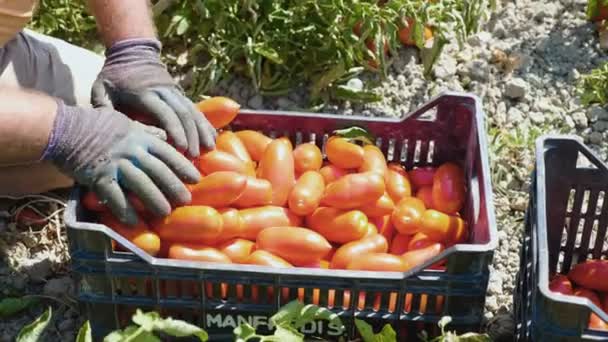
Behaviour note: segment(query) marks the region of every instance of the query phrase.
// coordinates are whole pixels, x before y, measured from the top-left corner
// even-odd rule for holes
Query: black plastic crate
[[[308,303],[329,307],[341,317],[347,328],[342,335],[351,338],[355,335],[354,317],[364,319],[378,329],[387,323],[393,324],[400,341],[414,341],[423,329],[432,335],[437,333],[437,323],[444,314],[453,317],[449,328],[459,331],[480,331],[482,321],[491,260],[497,243],[497,237],[482,109],[477,98],[466,94],[444,93],[402,119],[394,119],[288,112],[242,111],[231,125],[232,130],[251,129],[262,131],[271,136],[288,135],[295,144],[312,141],[322,147],[333,130],[353,125],[363,126],[377,137],[376,143],[383,151],[389,161],[398,161],[407,166],[436,165],[448,161],[462,161],[469,191],[462,215],[469,225],[469,243],[454,245],[427,263],[405,273],[310,269],[301,268],[283,269],[246,265],[225,265],[155,258],[145,253],[104,225],[92,223],[91,216],[80,205],[81,188],[74,191],[65,213],[73,269],[79,277],[78,295],[96,337],[128,324],[131,313],[138,307],[157,310],[162,314],[191,321],[206,329],[213,340],[233,340],[232,329],[244,320],[261,329],[268,327],[268,319],[283,305],[296,298]],[[320,322],[303,330],[307,333],[337,339],[336,328]],[[114,252],[111,247],[111,238],[126,247],[131,253]],[[446,260],[446,271],[426,269],[440,260]],[[421,313],[424,301],[427,309]]]
[[[607,322],[608,316],[588,299],[561,295],[548,289],[550,276],[558,273],[565,274],[576,264],[590,258],[605,259],[608,252],[606,241],[606,231],[608,224],[608,167],[576,136],[543,136],[536,141],[536,166],[533,174],[520,257],[520,267],[514,297],[514,310],[516,321],[516,341],[608,341],[608,332],[588,329],[590,313],[594,313]]]

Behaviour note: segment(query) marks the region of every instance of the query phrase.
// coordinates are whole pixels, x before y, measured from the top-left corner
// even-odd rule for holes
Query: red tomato
[[[239,214],[243,222],[243,231],[240,237],[252,240],[255,240],[259,232],[265,228],[283,226],[301,226],[302,219],[289,211],[288,209],[276,206],[262,206],[264,207],[259,207],[244,209],[240,210]]]
[[[426,262],[434,257],[438,255],[442,252],[444,248],[441,243],[435,243],[426,247],[414,250],[411,250],[403,254],[402,257],[406,266],[406,271]]]
[[[325,183],[325,184],[329,184],[341,178],[349,173],[347,170],[343,169],[331,164],[329,164],[322,167],[319,172],[320,172],[324,179]]]
[[[390,254],[398,255],[400,256],[406,252],[408,251],[408,247],[411,239],[412,239],[412,235],[396,234],[393,239],[390,245],[390,251],[389,249]]]
[[[238,103],[227,97],[219,97],[219,96],[203,100],[196,104],[198,108],[211,124],[215,128],[221,128],[228,125],[238,114],[240,107]]]
[[[383,177],[374,172],[367,172],[363,173],[351,174],[345,176],[334,182],[327,185],[324,195],[322,199],[322,204],[336,208],[347,209],[351,209],[360,207],[365,204],[379,199],[385,193],[385,186]]]
[[[379,234],[382,234],[388,240],[386,241],[391,241],[393,238],[394,233],[395,235],[395,229],[391,221],[391,215],[385,215],[387,216],[372,218],[372,219],[374,223],[377,228]]]
[[[378,234],[365,237],[363,239],[350,242],[343,245],[337,249],[331,260],[330,268],[335,269],[345,269],[351,261],[369,253],[385,253],[388,249],[388,245],[386,239],[381,235]]]
[[[418,198],[424,202],[426,208],[429,209],[435,209],[433,205],[432,188],[432,186],[423,186],[418,190],[416,194],[416,198]]]
[[[202,155],[193,161],[195,165],[201,173],[208,175],[215,172],[224,171],[231,171],[250,176],[255,176],[255,169],[253,168],[253,164],[244,162],[236,157],[226,152],[215,150],[214,150],[200,154]]]
[[[601,302],[599,298],[596,293],[588,289],[584,288],[579,288],[574,291],[574,295],[579,297],[583,297],[588,299],[596,305],[601,308]],[[604,331],[608,330],[608,324],[601,319],[600,317],[593,313],[591,313],[589,321],[589,328],[595,330],[600,330]],[[594,278],[597,279],[604,279],[602,278]]]
[[[242,141],[246,148],[249,154],[254,161],[260,161],[266,148],[273,140],[261,133],[251,130],[244,130],[235,133],[238,138]]]
[[[389,215],[393,212],[395,205],[388,193],[386,193],[375,201],[367,204],[361,207],[360,210],[364,212],[369,218],[376,217],[381,217]]]
[[[294,156],[295,170],[296,172],[301,174],[307,171],[319,171],[323,163],[323,159],[321,151],[315,144],[311,143],[304,143],[296,147],[293,152]]]
[[[409,171],[409,178],[412,184],[415,189],[419,189],[424,186],[433,186],[433,180],[435,171],[435,167],[419,167]]]
[[[399,202],[403,198],[411,196],[412,192],[411,185],[408,179],[400,173],[393,169],[388,169],[385,180],[386,184],[386,189],[388,193],[395,203]]]
[[[107,211],[107,207],[102,203],[101,202],[98,197],[94,192],[90,191],[87,191],[82,198],[82,205],[83,205],[85,209],[92,211],[99,212]]]
[[[432,195],[434,208],[445,213],[452,214],[459,212],[464,204],[465,196],[464,173],[458,165],[451,163],[445,163],[437,169],[433,178]]]
[[[572,284],[569,279],[565,275],[557,274],[552,279],[549,284],[549,289],[554,292],[560,293],[566,295],[573,295],[573,288]]]
[[[253,251],[255,243],[251,241],[237,238],[237,239],[230,240],[218,245],[218,249],[227,256],[229,257],[232,262],[237,263],[244,263]]]
[[[250,264],[257,265],[274,267],[279,268],[287,268],[294,267],[290,263],[280,257],[266,251],[262,250],[256,250],[245,260],[244,264]]]
[[[260,232],[257,238],[257,244],[258,248],[280,256],[292,264],[297,265],[304,265],[320,261],[331,249],[332,247],[326,239],[315,231],[309,229],[297,227],[273,227],[264,229]]]
[[[354,169],[358,168],[363,164],[364,158],[364,150],[361,146],[351,143],[347,139],[335,136],[331,136],[328,140],[325,147],[328,160],[337,167],[344,169]]]
[[[150,230],[149,226],[140,218],[135,226],[129,226],[124,224],[108,213],[100,213],[100,223],[101,223],[111,228],[126,239],[133,243],[133,244],[152,256],[156,256],[160,250],[161,244],[160,238],[157,234]]]
[[[205,205],[215,207],[224,207],[229,205],[236,201],[245,191],[247,184],[247,176],[238,173],[227,171],[216,172],[204,177],[200,182],[191,188],[192,198],[191,205]]]
[[[406,197],[397,204],[392,214],[391,219],[393,224],[398,232],[402,234],[411,235],[417,233],[421,228],[420,224],[425,210],[424,203],[419,199],[411,197]]]
[[[356,258],[350,261],[347,266],[347,269],[352,270],[380,271],[389,272],[404,272],[407,268],[407,266],[401,257],[386,253],[367,253]]]
[[[154,229],[162,239],[174,242],[195,243],[206,243],[213,241],[220,236],[223,228],[223,222],[222,215],[214,208],[207,206],[186,206],[176,208],[169,216],[155,221],[153,225]]]
[[[387,172],[388,168],[387,163],[385,157],[383,153],[377,146],[373,145],[367,145],[363,147],[364,151],[364,157],[362,165],[358,168],[360,173],[369,172],[376,172],[380,174],[383,178],[386,177]]]
[[[399,30],[399,39],[403,45],[408,46],[415,46],[416,44],[412,32],[416,21],[412,18],[407,19],[408,26],[404,27]],[[424,40],[427,41],[433,38],[433,30],[428,26],[424,26]]]
[[[41,227],[45,225],[47,221],[46,217],[40,214],[34,210],[28,207],[26,207],[19,211],[16,217],[16,222],[23,226],[30,227],[30,226],[37,227]]]
[[[413,251],[417,249],[420,249],[425,248],[437,242],[432,240],[425,234],[421,232],[417,232],[411,239],[407,249],[411,251]]]
[[[271,203],[274,205],[283,206],[286,204],[289,194],[295,183],[295,178],[294,159],[291,144],[287,139],[275,139],[266,149],[260,163],[260,178],[267,179],[272,185],[273,194]]]
[[[237,198],[235,202],[233,203],[235,207],[245,208],[268,205],[271,204],[272,198],[272,187],[271,183],[267,180],[248,176],[247,179],[245,188],[241,196]]]
[[[248,152],[245,146],[238,136],[234,133],[230,131],[224,131],[220,133],[216,139],[216,149],[230,154],[236,157],[242,161],[246,163],[251,163],[252,161],[251,157]]]
[[[172,259],[187,260],[216,263],[232,263],[229,257],[217,249],[215,248],[202,245],[190,244],[176,244],[178,243],[170,245],[168,257]]]
[[[577,285],[593,290],[608,292],[608,282],[604,281],[598,281],[598,279],[608,279],[608,260],[588,260],[573,267],[568,274],[568,278]]]
[[[363,238],[368,231],[368,219],[364,213],[358,210],[347,211],[328,207],[320,207],[306,217],[307,226],[321,234],[329,241],[339,243],[345,243]]]
[[[306,171],[298,180],[289,195],[288,201],[288,205],[291,211],[298,215],[303,216],[311,214],[319,205],[325,189],[325,184],[323,178],[319,172],[315,171]]]

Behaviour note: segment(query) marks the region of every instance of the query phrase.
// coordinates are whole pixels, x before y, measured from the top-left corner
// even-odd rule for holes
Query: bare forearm
[[[104,43],[107,47],[120,40],[135,38],[151,38],[155,37],[155,31],[154,24],[151,17],[150,5],[148,0],[89,0],[89,5],[96,19],[98,28]]]
[[[57,111],[57,103],[52,97],[20,89],[0,87],[0,147],[0,165],[14,165],[34,162],[39,160],[47,145]]]

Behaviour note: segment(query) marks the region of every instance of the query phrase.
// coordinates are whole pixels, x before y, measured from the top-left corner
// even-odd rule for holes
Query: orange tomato
[[[217,207],[224,207],[229,205],[236,201],[243,193],[247,185],[247,176],[238,173],[229,171],[215,172],[206,176],[197,184],[191,188],[192,198],[191,205],[203,205]]]
[[[248,176],[247,179],[245,188],[243,192],[239,198],[233,203],[235,207],[244,208],[267,205],[271,204],[272,198],[272,187],[271,183],[267,180]]]
[[[306,171],[298,180],[290,193],[288,200],[288,204],[291,211],[300,216],[305,216],[311,214],[319,205],[325,189],[325,184],[323,178],[319,172],[315,171]]]
[[[377,235],[378,234],[378,230],[374,223],[370,222],[368,222],[367,230],[365,236],[365,237],[373,235]]]
[[[305,265],[320,261],[331,249],[332,247],[326,239],[315,231],[309,229],[297,227],[271,227],[262,230],[257,237],[257,245],[259,249],[264,250],[277,255],[294,265]]]
[[[295,181],[294,159],[291,144],[287,139],[276,139],[268,146],[264,153],[260,163],[260,178],[267,179],[272,185],[272,204],[282,206],[286,204],[290,192],[294,185]]]
[[[335,136],[333,136],[328,139],[325,147],[328,160],[333,164],[342,169],[354,169],[358,168],[363,164],[364,158],[364,149],[360,146],[350,142],[347,139]]]
[[[217,241],[225,241],[229,239],[237,237],[241,235],[243,231],[243,221],[240,215],[238,210],[233,208],[222,208],[217,210],[222,216],[222,220],[223,224],[221,234],[217,237]]]
[[[331,260],[330,268],[335,269],[344,269],[354,259],[360,258],[369,253],[383,253],[387,252],[388,248],[387,240],[382,235],[376,234],[375,235],[367,236],[361,239],[347,243],[337,249]]]
[[[433,186],[433,179],[435,171],[435,167],[430,167],[419,167],[409,171],[409,178],[411,183],[415,189],[419,189],[424,186]]]
[[[375,172],[379,173],[383,177],[385,177],[388,169],[386,159],[383,153],[377,146],[373,145],[366,145],[363,147],[364,151],[364,159],[362,164],[359,168],[358,171],[362,173],[365,172]]]
[[[584,288],[579,288],[574,291],[574,295],[579,297],[583,297],[588,299],[596,305],[601,308],[601,302],[599,298],[596,293],[588,289]],[[601,319],[600,317],[593,313],[591,313],[589,320],[589,328],[596,330],[604,330],[602,331],[608,330],[608,324]]]
[[[197,261],[217,263],[232,263],[229,257],[217,249],[215,248],[202,245],[190,244],[183,244],[178,243],[170,245],[168,256],[172,259]]]
[[[226,97],[222,97],[218,96],[203,100],[196,104],[197,108],[201,111],[214,128],[218,129],[228,125],[237,115],[240,108],[239,104],[231,99]]]
[[[151,231],[147,224],[141,219],[139,219],[137,224],[133,226],[129,226],[124,224],[108,213],[100,213],[100,223],[101,223],[109,227],[141,249],[152,256],[156,256],[160,250],[161,246],[161,242],[159,237],[155,232]]]
[[[319,171],[323,163],[323,159],[321,151],[315,144],[311,143],[304,143],[296,147],[293,152],[294,156],[295,170],[298,173],[303,173],[307,171]]]
[[[400,256],[406,252],[408,251],[408,247],[413,236],[411,235],[400,234],[396,234],[393,239],[390,245],[390,251],[389,249],[390,254],[398,255]]]
[[[347,211],[329,207],[320,207],[306,217],[306,221],[307,225],[325,237],[328,241],[339,243],[346,243],[351,241],[358,240],[365,236],[368,231],[368,218],[364,213],[358,210]]]
[[[230,154],[236,157],[242,161],[246,163],[251,163],[252,161],[251,157],[248,152],[245,146],[238,136],[234,132],[228,131],[224,131],[220,133],[216,139],[216,149]]]
[[[243,130],[235,133],[237,137],[241,140],[249,154],[251,158],[255,161],[260,161],[266,148],[272,141],[272,139],[261,133],[256,131],[250,130]]]
[[[220,251],[230,258],[231,261],[235,263],[242,263],[246,261],[249,256],[253,251],[255,243],[251,241],[243,239],[237,238],[225,242],[217,246]]]
[[[173,242],[198,243],[206,243],[209,241],[213,241],[222,233],[223,223],[222,215],[214,208],[207,206],[183,206],[175,209],[169,216],[155,221],[153,226],[155,230],[163,240],[168,240]]]
[[[448,243],[455,242],[454,239],[462,240],[466,235],[466,230],[465,223],[461,218],[454,216],[450,216],[448,215],[433,209],[428,209],[423,214],[419,224],[420,230],[431,239],[435,241],[444,241]]]
[[[420,224],[425,208],[424,203],[419,199],[412,197],[404,197],[396,206],[391,217],[392,222],[396,229],[399,233],[409,235],[417,233],[421,229]]]
[[[394,227],[392,222],[391,221],[391,215],[386,215],[384,216],[371,218],[378,229],[378,234],[383,234],[387,241],[391,241],[393,239],[393,235],[395,235],[395,227]]]
[[[427,209],[435,209],[433,205],[432,186],[424,186],[420,188],[419,189],[416,194],[416,197],[423,201]]]
[[[399,30],[399,39],[403,45],[408,46],[415,46],[416,44],[412,33],[415,22],[414,18],[408,18],[407,20],[408,26],[404,27]],[[424,25],[424,40],[427,41],[433,38],[433,32],[431,27]]]
[[[385,193],[385,186],[383,177],[377,173],[373,172],[366,172],[347,175],[334,182],[327,185],[321,202],[325,205],[343,209],[350,209],[360,207],[365,204],[379,199]]]
[[[391,162],[387,164],[388,170],[392,170],[395,171],[404,177],[409,180],[409,176],[407,172],[403,166],[400,163],[396,162]]]
[[[417,232],[411,239],[408,246],[408,250],[412,251],[415,250],[425,248],[437,242],[431,239],[425,234],[421,232]]]
[[[335,181],[348,174],[350,173],[346,170],[340,168],[332,164],[328,164],[328,165],[323,166],[319,171],[323,177],[325,182],[325,184],[329,184]]]
[[[239,213],[243,223],[242,233],[240,237],[252,240],[255,240],[259,232],[265,228],[281,226],[300,226],[302,222],[301,218],[292,213],[286,208],[275,206],[265,206],[261,207],[257,207],[239,210]]]
[[[403,176],[400,172],[393,169],[389,169],[386,174],[385,183],[386,181],[386,189],[388,193],[394,202],[398,202],[405,197],[408,197],[412,195],[411,185],[407,177]]]
[[[459,212],[462,208],[465,198],[464,172],[459,166],[453,163],[445,163],[438,168],[435,173],[433,178],[432,195],[434,208],[445,213],[452,214]]]
[[[215,172],[224,171],[231,171],[250,176],[255,176],[255,169],[253,168],[253,164],[244,162],[236,157],[226,152],[215,150],[214,150],[200,154],[202,155],[193,161],[195,165],[201,173],[208,175]]]
[[[444,248],[441,243],[435,243],[426,247],[414,250],[411,250],[405,253],[401,256],[403,260],[406,265],[406,270],[411,269],[429,260],[438,255],[442,252]]]
[[[262,250],[257,250],[250,254],[249,257],[242,263],[247,264],[266,266],[274,267],[279,268],[288,268],[293,267],[291,264],[282,258],[266,251]]]
[[[347,269],[352,270],[380,271],[391,272],[403,272],[408,268],[401,257],[386,253],[367,253],[356,258],[350,261],[347,266]]]
[[[361,207],[360,210],[364,212],[368,217],[378,217],[382,216],[389,215],[393,212],[395,205],[388,193],[385,194],[372,203],[369,203]]]

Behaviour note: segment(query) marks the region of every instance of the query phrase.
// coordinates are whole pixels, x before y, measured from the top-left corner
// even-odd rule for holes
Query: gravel
[[[401,48],[395,56],[386,79],[364,74],[348,83],[354,89],[372,86],[384,97],[380,102],[367,104],[349,103],[331,103],[319,108],[319,111],[349,115],[400,117],[415,109],[431,97],[444,90],[454,90],[474,93],[482,99],[492,145],[490,152],[499,240],[490,274],[485,317],[491,321],[497,314],[512,310],[512,295],[519,266],[519,252],[530,175],[534,162],[534,139],[541,133],[568,133],[581,135],[604,159],[608,154],[605,133],[608,129],[608,110],[600,106],[583,109],[576,94],[575,82],[583,74],[607,60],[606,55],[601,49],[593,25],[585,20],[585,0],[540,1],[520,0],[516,2],[503,0],[489,22],[460,49],[455,43],[446,46],[430,78],[425,80],[417,49]],[[14,293],[36,293],[64,299],[74,295],[75,285],[66,269],[65,235],[51,230],[45,240],[41,240],[46,234],[32,234],[26,229],[16,232],[13,224],[0,220],[0,251],[4,250],[5,257],[0,265],[0,288],[5,296]],[[236,79],[223,82],[208,95],[228,95],[249,109],[310,109],[306,89],[297,89],[282,97],[266,97],[255,93],[247,80]],[[83,319],[68,305],[48,301],[57,309],[52,327],[47,334],[48,340],[66,339],[74,336]],[[0,341],[12,341],[21,326],[31,321],[43,311],[43,307],[30,309],[24,314],[0,323]],[[57,235],[63,236],[58,246]]]

